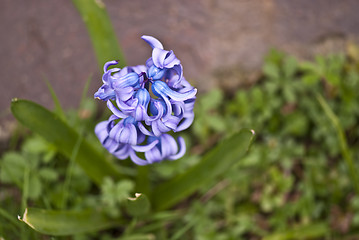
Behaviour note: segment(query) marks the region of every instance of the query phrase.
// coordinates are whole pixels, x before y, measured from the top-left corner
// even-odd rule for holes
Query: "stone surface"
[[[205,91],[214,86],[235,87],[241,82],[253,79],[259,71],[263,57],[270,48],[274,47],[304,58],[310,57],[314,54],[343,50],[347,41],[356,41],[359,35],[359,1],[355,0],[292,0],[229,0],[225,1],[207,0],[193,1],[189,0],[175,1],[164,0],[148,1],[143,0],[117,1],[107,0],[105,3],[129,64],[143,64],[152,51],[139,37],[144,34],[155,36],[163,42],[166,49],[173,49],[182,62],[186,78],[197,86],[200,92]],[[60,100],[66,108],[77,107],[83,87],[88,77],[92,74],[93,78],[90,95],[101,84],[100,80],[101,74],[98,69],[92,47],[84,25],[76,10],[69,0],[1,0],[0,5],[0,29],[2,33],[0,49],[0,70],[2,87],[0,91],[0,117],[8,116],[10,100],[14,97],[30,99],[50,107],[52,106],[51,98],[43,79],[48,79],[60,97]]]

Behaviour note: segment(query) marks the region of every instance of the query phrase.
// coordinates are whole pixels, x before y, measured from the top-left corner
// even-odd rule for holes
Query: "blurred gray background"
[[[344,51],[348,42],[358,42],[359,32],[359,0],[291,0],[200,0],[196,1],[188,0],[177,1],[163,0],[149,1],[141,0],[121,1],[110,0],[104,1],[129,65],[144,64],[152,50],[139,38],[144,34],[154,36],[161,40],[167,50],[172,49],[182,62],[186,78],[202,92],[216,86],[220,86],[228,89],[238,87],[240,83],[252,81],[258,76],[264,55],[273,47],[306,59],[316,54]],[[49,92],[43,79],[47,78],[53,86],[65,108],[70,108],[78,105],[82,90],[91,73],[93,77],[89,95],[93,93],[101,84],[101,73],[97,65],[93,49],[84,24],[75,8],[69,0],[1,0],[0,5],[0,28],[1,32],[0,61],[1,87],[0,92],[0,112],[1,120],[11,116],[9,109],[11,99],[15,97],[29,99],[49,107],[53,106]]]

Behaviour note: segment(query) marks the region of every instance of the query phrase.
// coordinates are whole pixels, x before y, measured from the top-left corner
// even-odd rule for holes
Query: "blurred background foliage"
[[[190,130],[185,133],[188,149],[185,157],[177,161],[169,161],[147,167],[136,167],[129,161],[119,161],[110,156],[97,140],[93,132],[95,124],[110,113],[98,111],[95,100],[88,96],[86,85],[78,109],[64,111],[49,85],[55,104],[55,114],[77,133],[80,139],[70,139],[76,144],[84,139],[110,163],[117,162],[122,177],[117,179],[107,177],[100,183],[95,184],[80,163],[74,161],[77,154],[76,147],[70,151],[61,151],[57,145],[19,125],[10,141],[10,149],[2,154],[0,162],[0,239],[101,239],[105,240],[182,239],[359,239],[359,197],[357,176],[359,148],[359,111],[357,91],[359,87],[359,49],[354,45],[349,45],[346,53],[326,56],[318,56],[312,61],[301,61],[276,50],[272,50],[265,59],[260,77],[255,84],[244,86],[230,94],[218,88],[199,95],[195,107],[195,120]],[[157,211],[151,211],[151,198],[166,203],[165,196],[151,196],[151,190],[163,183],[172,182],[178,175],[185,176],[189,169],[198,166],[203,167],[202,174],[206,175],[208,167],[200,165],[201,157],[217,146],[222,146],[231,141],[222,141],[243,128],[255,129],[256,139],[249,152],[240,159],[233,158],[233,162],[226,171],[213,177],[209,171],[206,184],[201,184],[196,191],[172,207]],[[61,237],[51,237],[36,232],[15,217],[22,214],[27,207],[38,207],[49,210],[82,210],[86,209],[101,210],[106,219],[84,212],[76,216],[83,222],[87,219],[89,224],[100,222],[107,226],[106,230]],[[88,23],[94,32],[89,31],[100,62],[107,58],[105,53],[97,50],[96,41],[103,41],[96,33],[96,23]],[[127,199],[134,196],[139,186],[144,194],[131,200]],[[100,9],[103,21],[109,21],[104,9]],[[79,225],[86,230],[93,225]],[[42,212],[33,210],[32,217]],[[77,7],[81,5],[81,1],[74,1]],[[111,34],[110,26],[108,31],[99,34]],[[223,159],[218,158],[218,167]],[[91,7],[87,14],[93,14]]]

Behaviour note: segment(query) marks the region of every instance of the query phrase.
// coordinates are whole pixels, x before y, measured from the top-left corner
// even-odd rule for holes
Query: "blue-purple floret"
[[[146,65],[130,66],[121,69],[114,66],[119,63],[115,61],[109,61],[104,65],[103,84],[94,95],[94,97],[107,102],[107,106],[111,110],[112,114],[108,120],[98,123],[94,131],[102,144],[112,155],[119,159],[125,159],[129,157],[136,165],[145,165],[166,160],[175,160],[180,158],[185,154],[186,146],[183,137],[178,137],[177,141],[168,133],[184,131],[192,124],[194,117],[193,111],[197,90],[189,84],[183,76],[183,68],[179,60],[172,51],[164,50],[162,43],[152,36],[141,36],[152,48],[152,56],[146,61]]]

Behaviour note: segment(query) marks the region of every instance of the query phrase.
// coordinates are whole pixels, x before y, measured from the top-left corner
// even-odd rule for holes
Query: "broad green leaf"
[[[75,5],[79,12],[82,18],[85,23],[91,39],[94,48],[99,66],[102,72],[102,66],[108,61],[115,60],[119,60],[122,67],[126,65],[125,59],[116,36],[112,25],[104,4],[103,1],[89,0],[72,0],[73,4]]]
[[[161,210],[169,208],[180,201],[184,199],[201,187],[220,175],[229,169],[240,160],[242,156],[246,153],[254,138],[254,130],[243,129],[242,130],[222,142],[212,150],[205,155],[199,163],[182,174],[177,176],[171,180],[156,187],[152,193],[152,204],[154,205],[154,209]]]
[[[70,235],[88,232],[98,231],[110,228],[118,225],[118,223],[105,217],[105,215],[99,212],[93,210],[77,211],[60,211],[50,210],[31,208],[27,208],[23,216],[20,220],[24,222],[32,228],[40,233],[57,236]]]
[[[70,158],[77,141],[80,137],[76,131],[60,119],[60,117],[39,105],[30,101],[14,99],[12,102],[11,107],[12,112],[16,119],[31,130],[37,133],[56,146],[59,152]],[[80,144],[77,156],[75,160],[93,181],[100,185],[104,177],[108,176],[119,180],[120,174],[115,165],[110,162],[103,156],[85,139],[83,139]]]
[[[292,229],[288,229],[282,232],[272,234],[263,238],[263,240],[285,240],[304,239],[316,239],[320,238],[321,239],[325,237],[330,231],[330,230],[327,224],[323,223],[315,223],[315,224],[300,226],[296,228]]]
[[[127,212],[132,216],[137,217],[142,216],[150,212],[150,204],[149,200],[146,195],[140,193],[136,193],[134,198],[128,198],[127,205]]]

